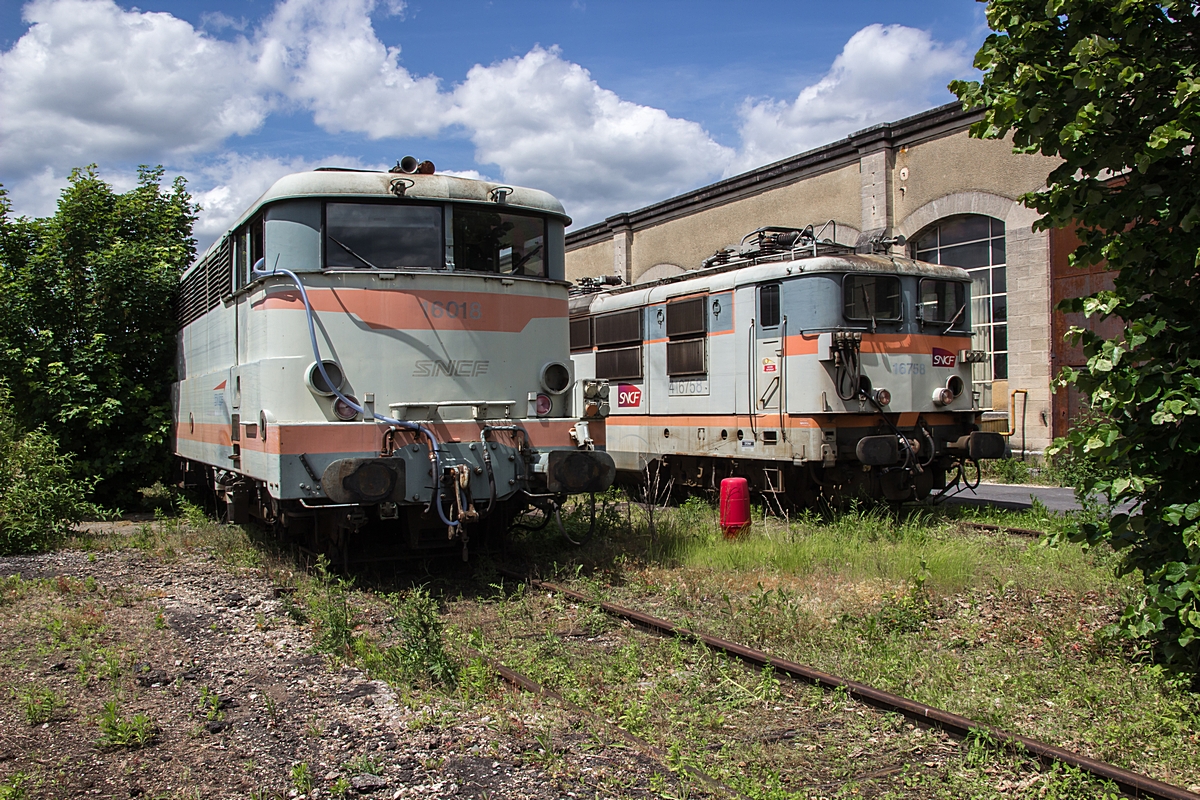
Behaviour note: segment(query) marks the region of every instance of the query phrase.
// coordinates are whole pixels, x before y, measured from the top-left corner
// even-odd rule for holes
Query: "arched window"
[[[988,361],[975,366],[975,381],[984,382],[1007,379],[1008,356],[1005,233],[1003,221],[980,215],[960,215],[942,219],[916,236],[912,246],[913,256],[921,261],[964,268],[972,276],[972,326],[974,334],[973,348],[985,350],[989,356]]]

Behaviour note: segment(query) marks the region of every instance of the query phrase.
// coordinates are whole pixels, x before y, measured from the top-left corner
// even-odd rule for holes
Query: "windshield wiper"
[[[962,304],[954,316],[952,317],[947,326],[942,332],[943,334],[949,332],[954,326],[965,310],[965,304]]]
[[[537,245],[528,252],[513,263],[512,270],[513,273],[517,273],[535,255],[541,250],[541,245]]]
[[[870,297],[864,285],[860,285],[860,289],[864,298],[867,313],[871,320],[871,333],[876,333],[877,323],[874,312],[871,305]]]
[[[337,239],[331,235],[327,234],[327,238],[328,238],[343,249],[352,256],[371,268],[376,269],[380,269],[376,265],[357,253],[347,245]]]

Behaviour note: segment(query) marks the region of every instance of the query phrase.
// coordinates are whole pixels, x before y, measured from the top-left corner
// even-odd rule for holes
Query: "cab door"
[[[757,286],[757,310],[755,332],[753,373],[755,403],[754,414],[778,414],[784,387],[783,374],[784,370],[781,326],[780,283],[768,283]]]

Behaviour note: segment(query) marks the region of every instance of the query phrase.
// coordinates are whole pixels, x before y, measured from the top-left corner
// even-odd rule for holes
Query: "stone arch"
[[[947,217],[964,214],[977,214],[995,218],[1005,222],[1006,232],[1010,229],[1028,231],[1039,215],[1034,211],[1023,206],[1017,200],[983,191],[966,191],[943,196],[927,203],[910,213],[894,227],[894,235],[901,235],[910,240],[928,226]]]
[[[646,270],[635,277],[635,282],[639,283],[659,280],[665,278],[679,275],[686,271],[684,267],[672,263],[664,262],[655,265]]]
[[[949,217],[965,214],[985,215],[1003,221],[1005,229],[1007,284],[1007,316],[1008,378],[1000,387],[993,384],[993,406],[1000,416],[1007,416],[1008,392],[1014,389],[1026,390],[1029,420],[1038,420],[1051,414],[1052,347],[1049,236],[1046,231],[1035,231],[1031,228],[1040,215],[1014,199],[982,191],[966,191],[943,196],[916,209],[895,226],[894,233],[911,241],[930,225]],[[1049,426],[1031,424],[1027,448],[1040,449],[1050,443]]]

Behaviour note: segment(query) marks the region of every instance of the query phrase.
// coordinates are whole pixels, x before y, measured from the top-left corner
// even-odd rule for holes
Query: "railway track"
[[[986,736],[1005,749],[1034,757],[1044,764],[1061,764],[1101,780],[1110,782],[1130,796],[1174,800],[1200,800],[1200,795],[1144,775],[1021,735],[1013,733],[855,681],[849,680],[724,639],[693,630],[640,611],[596,599],[568,588],[501,569],[503,576],[527,583],[531,588],[561,596],[582,605],[599,609],[608,615],[656,633],[686,640],[732,657],[757,669],[769,668],[775,672],[832,691],[845,692],[847,696],[882,711],[897,713],[920,725],[935,727],[956,738]],[[511,684],[567,702],[562,696],[513,670],[494,662],[501,677]],[[694,770],[693,775],[710,786],[738,795],[739,793],[700,770]],[[661,750],[638,738],[650,755],[662,756]],[[984,529],[1007,530],[995,525]]]
[[[1035,538],[1039,538],[1047,534],[1045,531],[1023,528],[965,521],[958,521],[959,525],[983,531],[1004,533]]]

